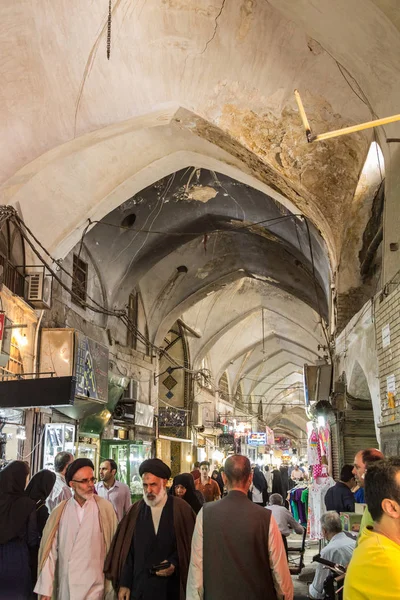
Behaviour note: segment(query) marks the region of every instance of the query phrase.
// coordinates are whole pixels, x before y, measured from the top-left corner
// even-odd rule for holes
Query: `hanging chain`
[[[112,15],[112,0],[109,0],[109,10],[108,14],[107,31],[107,57],[108,61],[110,59],[111,43],[111,35]]]

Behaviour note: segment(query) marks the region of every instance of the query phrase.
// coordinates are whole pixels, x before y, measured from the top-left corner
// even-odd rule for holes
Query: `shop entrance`
[[[142,462],[151,457],[151,443],[147,442],[140,444],[128,441],[108,440],[101,441],[100,458],[100,462],[109,458],[114,460],[118,466],[117,479],[130,486],[132,503],[142,498],[143,492],[141,478],[139,474],[139,467]]]

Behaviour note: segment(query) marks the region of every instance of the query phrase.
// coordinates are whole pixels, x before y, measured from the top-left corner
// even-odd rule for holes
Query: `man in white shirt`
[[[56,480],[51,493],[47,499],[46,504],[50,513],[61,501],[70,499],[72,496],[71,488],[66,484],[65,476],[68,466],[75,458],[68,452],[59,452],[55,458],[54,465],[56,476]]]
[[[293,587],[281,534],[270,511],[248,500],[247,494],[252,482],[251,466],[248,458],[242,455],[233,455],[226,460],[223,478],[229,494],[218,502],[205,504],[198,514],[192,542],[191,558],[188,578],[186,600],[203,600],[203,598],[229,598],[229,600],[259,600],[263,598],[275,597],[279,600],[293,600]]]
[[[62,502],[54,509],[45,526],[39,552],[39,570],[38,579],[34,591],[44,600],[100,600],[114,598],[111,582],[104,579],[104,561],[117,527],[117,519],[112,504],[94,494],[94,465],[89,459],[81,458],[72,462],[66,473],[66,481],[74,491],[74,497]]]
[[[342,531],[342,525],[340,517],[336,511],[328,511],[321,516],[321,526],[324,537],[330,543],[321,550],[321,557],[332,562],[346,566],[349,564],[356,545],[356,540]],[[318,563],[316,573],[313,581],[309,588],[309,597],[316,599],[321,599],[325,598],[324,583],[330,572],[323,565]]]
[[[131,506],[131,495],[128,485],[116,480],[117,468],[116,462],[112,459],[105,459],[100,465],[100,481],[96,485],[97,495],[110,501],[114,507],[118,520],[121,521],[124,516],[128,511]]]

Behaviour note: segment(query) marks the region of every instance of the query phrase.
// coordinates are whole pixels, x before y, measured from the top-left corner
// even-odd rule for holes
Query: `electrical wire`
[[[197,377],[202,370],[193,370],[181,365],[162,348],[155,345],[142,334],[126,313],[126,310],[112,310],[106,308],[88,295],[90,302],[84,301],[70,287],[65,284],[52,267],[40,253],[35,246],[29,237],[30,235],[35,242],[45,253],[49,257],[58,264],[17,214],[13,207],[0,207],[0,222],[8,219],[14,223],[19,230],[22,236],[33,252],[40,261],[61,287],[69,293],[71,297],[75,299],[77,303],[88,308],[94,312],[115,317],[121,320],[129,330],[136,335],[142,342],[150,347],[158,353],[160,357],[164,356],[172,365],[179,366],[187,372]],[[73,282],[78,280],[60,265],[61,270],[69,274]],[[3,208],[7,208],[3,215]]]
[[[257,226],[266,224],[271,225],[271,224],[275,225],[288,219],[292,219],[302,217],[305,215],[293,213],[289,215],[281,215],[278,217],[271,218],[248,224],[237,227],[231,224],[233,228],[227,229],[218,228],[205,231],[188,231],[184,232],[168,231],[164,231],[149,229],[129,227],[107,222],[103,220],[90,220],[90,225],[98,224],[118,229],[121,229],[137,233],[141,233],[177,237],[185,237],[189,236],[202,237],[205,235],[210,235],[216,233],[239,233]],[[122,253],[127,249],[125,248]]]
[[[320,319],[320,325],[327,343],[327,347],[332,365],[333,363],[333,359],[330,340],[324,326],[322,314],[320,304],[319,298],[317,281],[313,250],[310,230],[308,221],[305,217],[305,221],[307,232],[308,241],[312,266],[313,281],[315,290],[316,300],[319,315]]]
[[[58,276],[54,269],[42,255],[36,246],[63,272],[71,278],[72,282],[80,284],[76,277],[63,267],[60,261],[56,261],[32,231],[19,216],[13,207],[5,205],[0,208],[0,224],[7,220],[13,222],[32,251],[61,287],[80,305],[85,307],[94,312],[117,318],[121,320],[130,332],[134,333],[140,341],[158,354],[160,359],[163,355],[173,366],[178,366],[188,373],[208,381],[210,376],[202,370],[194,370],[179,364],[165,349],[155,345],[144,335],[140,331],[127,314],[126,309],[109,309],[87,294],[85,301]],[[316,294],[317,305],[322,327],[330,349],[329,343],[323,325],[319,299],[315,266],[311,239],[311,235],[307,218],[300,214],[291,214],[269,219],[265,219],[255,223],[247,224],[232,230],[238,232],[252,228],[258,225],[275,223],[302,216],[306,224],[312,267],[312,272]],[[90,219],[82,235],[80,248],[82,247],[84,238],[91,224],[96,223]],[[170,180],[163,195],[167,192],[172,184]],[[196,232],[196,236],[202,235]],[[215,230],[221,232],[223,230]]]

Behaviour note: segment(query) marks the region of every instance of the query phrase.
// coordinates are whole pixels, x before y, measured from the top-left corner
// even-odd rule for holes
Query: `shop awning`
[[[0,382],[0,408],[26,408],[43,407],[54,408],[71,418],[79,420],[84,418],[92,414],[103,411],[106,407],[106,403],[93,398],[87,397],[84,398],[75,396],[76,384],[76,378],[71,376],[63,377],[52,377],[32,379],[17,379],[7,380]]]
[[[5,380],[0,382],[0,408],[21,408],[44,407],[54,407],[58,408],[63,407],[73,408],[76,381],[74,377],[68,376],[64,377],[55,377],[31,379],[13,379]]]

